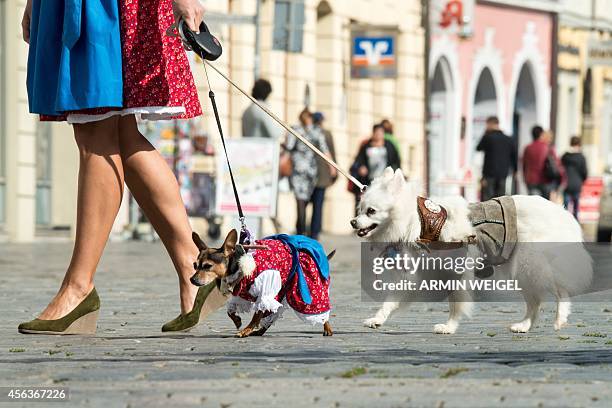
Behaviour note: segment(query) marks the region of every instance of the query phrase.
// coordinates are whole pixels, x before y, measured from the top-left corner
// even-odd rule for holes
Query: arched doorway
[[[441,183],[443,179],[447,177],[451,170],[452,157],[455,144],[452,139],[454,135],[453,128],[455,115],[454,96],[454,84],[448,60],[442,56],[436,64],[430,82],[430,127],[428,149],[429,194],[433,196],[451,194]]]
[[[538,116],[535,84],[529,64],[525,63],[521,69],[517,84],[514,102],[513,119],[513,137],[515,137],[521,152],[525,146],[531,142],[531,128],[536,125]]]
[[[498,109],[498,96],[495,81],[491,71],[487,66],[480,72],[474,93],[472,109],[472,121],[470,140],[467,144],[467,151],[465,157],[466,166],[470,167],[475,180],[479,180],[482,173],[482,168],[484,160],[484,156],[475,150],[486,129],[486,121],[488,117],[495,116],[499,116]],[[472,201],[478,199],[479,192],[479,188],[466,190],[466,198]]]
[[[538,121],[537,101],[535,83],[530,64],[525,62],[520,71],[515,93],[512,121],[513,137],[518,148],[519,157],[521,156],[524,149],[532,140],[531,133],[532,127],[536,125]],[[526,191],[523,185],[523,178],[520,174],[515,181],[513,187],[513,192],[525,193]]]

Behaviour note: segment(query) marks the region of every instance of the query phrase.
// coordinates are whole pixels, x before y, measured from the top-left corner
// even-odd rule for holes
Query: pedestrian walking
[[[486,201],[492,198],[506,195],[506,185],[508,176],[515,173],[517,169],[517,154],[516,145],[512,138],[504,134],[499,127],[499,121],[497,117],[493,116],[486,119],[486,129],[484,134],[477,146],[476,150],[484,153],[484,162],[482,171],[481,188],[481,200]]]
[[[384,136],[386,141],[387,140],[391,142],[394,146],[399,156],[401,157],[400,151],[401,151],[399,142],[396,137],[394,133],[394,129],[392,123],[389,119],[383,119],[380,123],[384,130],[385,136]]]
[[[350,169],[350,173],[362,183],[365,185],[369,185],[373,179],[383,174],[385,168],[390,166],[395,170],[401,167],[401,163],[398,151],[392,142],[385,139],[385,132],[382,124],[377,124],[373,126],[371,137],[361,145],[357,155]],[[357,206],[360,194],[359,188],[351,183],[350,188],[355,197],[355,207]]]
[[[563,192],[564,206],[568,211],[571,204],[573,216],[578,220],[579,204],[579,199],[583,184],[588,176],[588,172],[586,159],[581,150],[581,139],[577,136],[573,136],[570,140],[570,149],[563,155],[561,159],[566,175],[566,184]]]
[[[176,179],[163,158],[138,130],[135,114],[140,114],[143,119],[184,119],[201,115],[201,107],[181,38],[166,34],[181,17],[193,31],[198,31],[204,11],[198,0],[153,1],[135,0],[64,1],[28,0],[22,20],[23,38],[29,45],[27,80],[30,112],[41,115],[41,120],[67,121],[72,125],[80,157],[77,203],[77,224],[73,254],[59,291],[36,319],[18,326],[21,333],[92,333],[95,329],[100,300],[94,287],[94,275],[119,208],[125,182],[161,238],[172,260],[179,278],[181,315],[163,327],[168,330],[185,330],[197,324],[201,309],[194,307],[205,294],[188,281],[193,273],[193,263],[199,252],[191,237],[192,232]]]
[[[242,127],[242,137],[258,137],[271,138],[276,140],[280,139],[282,132],[282,128],[275,123],[261,108],[252,103],[243,113],[241,121]],[[265,79],[256,80],[251,93],[253,98],[263,105],[267,107],[267,100],[272,91],[271,83]]]
[[[554,148],[551,144],[552,134],[544,131],[541,126],[534,126],[532,129],[532,137],[533,141],[525,148],[522,160],[524,180],[530,195],[539,195],[547,199],[551,199],[551,193],[556,190],[562,179],[563,175],[560,162]]]
[[[317,183],[318,173],[318,167],[315,153],[303,143],[299,142],[295,136],[288,134],[285,146],[290,155],[293,167],[289,180],[292,189],[295,195],[297,207],[296,233],[299,235],[306,235],[306,210],[308,203],[312,201],[312,196]],[[312,114],[306,107],[299,115],[299,124],[294,126],[294,130],[319,149],[326,155],[331,158],[330,150],[326,142],[324,134],[319,129],[314,126]],[[336,177],[336,169],[328,165],[331,177]]]
[[[314,239],[318,239],[320,233],[322,229],[323,217],[323,209],[326,189],[332,185],[336,181],[337,175],[332,176],[329,164],[319,157],[317,157],[317,167],[318,173],[316,185],[311,196],[312,208],[312,214],[310,230],[310,236]],[[334,161],[336,160],[334,143],[332,133],[324,127],[325,116],[320,112],[313,113],[313,120],[315,128],[320,131],[323,135],[331,156]]]

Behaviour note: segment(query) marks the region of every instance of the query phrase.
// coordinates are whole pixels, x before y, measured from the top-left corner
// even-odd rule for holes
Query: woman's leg
[[[307,203],[305,200],[301,200],[296,198],[297,210],[296,233],[296,234],[301,235],[305,235],[306,231],[306,209]]]
[[[118,141],[118,118],[115,117],[93,123],[74,125],[75,139],[79,149],[80,162],[78,181],[76,237],[72,258],[59,291],[57,295],[40,315],[41,319],[50,320],[63,317],[75,308],[89,293],[93,287],[93,278],[119,208],[123,191],[123,170]]]
[[[192,310],[194,301],[198,288],[189,281],[194,272],[193,263],[198,254],[198,250],[192,239],[192,231],[180,193],[177,180],[165,161],[157,151],[139,131],[134,116],[127,116],[120,119],[119,131],[121,136],[119,140],[121,155],[125,171],[125,181],[135,198],[160,237],[170,256],[178,274],[181,303],[181,310],[183,314]]]
[[[311,228],[311,238],[318,240],[322,227],[323,207],[325,196],[325,187],[315,187],[315,188],[311,197],[312,207]]]

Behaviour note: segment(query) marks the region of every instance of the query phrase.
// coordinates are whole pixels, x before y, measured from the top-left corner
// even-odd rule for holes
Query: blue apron
[[[123,107],[122,59],[119,10],[118,0],[33,0],[28,61],[27,82],[30,112],[45,115],[60,115],[67,111],[104,107]]]

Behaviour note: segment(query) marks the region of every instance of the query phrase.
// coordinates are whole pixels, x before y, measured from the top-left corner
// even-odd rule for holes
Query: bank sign
[[[352,34],[351,77],[354,78],[395,78],[397,75],[396,52],[396,35],[394,31],[380,32],[372,32],[354,31]]]

